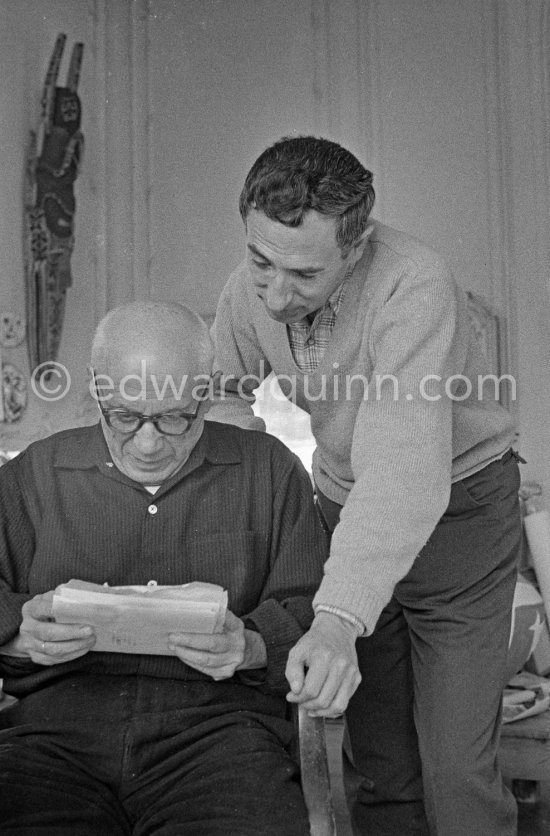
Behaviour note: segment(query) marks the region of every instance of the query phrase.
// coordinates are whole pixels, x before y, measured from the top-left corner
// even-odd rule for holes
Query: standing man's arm
[[[407,574],[420,550],[425,545],[447,505],[451,482],[452,446],[452,400],[445,395],[445,382],[464,368],[467,337],[462,332],[467,321],[460,309],[463,303],[444,267],[420,270],[407,287],[398,288],[382,310],[370,336],[375,362],[368,399],[362,402],[358,412],[352,442],[351,460],[355,480],[332,538],[330,556],[326,564],[324,578],[314,600],[317,615],[310,631],[291,652],[286,673],[292,688],[289,700],[302,703],[314,713],[330,716],[343,711],[359,680],[350,673],[356,664],[354,644],[359,630],[329,610],[339,610],[358,620],[367,635],[373,632],[383,607],[389,602],[396,584]],[[397,398],[391,380],[376,395],[376,381],[389,374],[398,384]],[[341,668],[343,680],[333,673]]]
[[[254,391],[272,371],[264,356],[258,342],[255,329],[250,319],[250,312],[248,304],[249,283],[244,262],[230,278],[221,294],[211,334],[215,345],[214,371],[221,372],[220,389],[208,413],[208,420],[237,425],[245,429],[265,430],[265,422],[254,414],[252,407],[255,400]]]

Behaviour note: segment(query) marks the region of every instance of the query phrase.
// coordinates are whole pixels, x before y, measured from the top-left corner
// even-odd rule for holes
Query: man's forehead
[[[320,214],[314,211],[307,212],[300,226],[292,227],[267,217],[264,213],[257,210],[251,210],[247,217],[246,235],[248,248],[252,251],[256,250],[260,253],[286,254],[311,259],[311,267],[320,266],[326,257],[341,254],[336,240],[336,223],[334,219]]]
[[[191,397],[177,398],[171,397],[157,398],[152,395],[144,398],[141,397],[142,393],[137,391],[134,397],[131,392],[124,394],[117,392],[109,393],[113,395],[104,402],[104,406],[108,408],[123,408],[132,411],[142,412],[152,414],[163,413],[173,411],[193,411],[196,405],[195,401]]]
[[[187,406],[202,395],[208,387],[210,380],[210,375],[200,374],[191,375],[184,372],[174,373],[153,372],[131,373],[123,375],[114,375],[94,369],[95,384],[100,398],[107,399],[111,402],[148,402],[170,405],[166,408]]]

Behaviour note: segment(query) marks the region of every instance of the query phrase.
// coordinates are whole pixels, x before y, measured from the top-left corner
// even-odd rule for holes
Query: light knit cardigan
[[[336,606],[358,617],[371,633],[397,582],[404,577],[434,529],[448,503],[451,483],[479,470],[508,450],[516,434],[512,417],[496,402],[493,384],[477,385],[489,368],[471,328],[465,295],[457,286],[443,260],[423,243],[377,222],[369,242],[348,283],[330,343],[315,373],[303,374],[293,360],[285,326],[269,318],[243,262],[231,276],[220,297],[213,333],[217,349],[217,368],[235,381],[225,383],[226,398],[212,407],[208,418],[250,428],[262,428],[247,399],[236,396],[235,380],[242,380],[240,390],[248,396],[261,378],[274,371],[284,392],[311,416],[311,428],[317,444],[313,459],[314,481],[326,496],[345,507],[332,539],[331,551],[314,605]]]

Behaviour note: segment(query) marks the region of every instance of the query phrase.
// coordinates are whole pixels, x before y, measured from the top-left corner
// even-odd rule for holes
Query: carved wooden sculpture
[[[25,205],[25,266],[29,357],[31,373],[40,365],[56,359],[60,342],[64,315],[66,291],[72,282],[70,262],[74,241],[74,220],[75,208],[74,183],[78,174],[83,150],[83,137],[80,131],[81,117],[81,105],[77,91],[83,52],[83,43],[76,43],[73,48],[65,87],[57,87],[56,83],[67,35],[59,34],[48,67],[42,95],[39,132],[31,131],[30,145],[27,159]]]

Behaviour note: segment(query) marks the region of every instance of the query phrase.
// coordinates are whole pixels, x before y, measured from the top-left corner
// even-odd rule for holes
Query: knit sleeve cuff
[[[267,655],[267,664],[262,684],[272,691],[282,695],[286,694],[289,689],[288,683],[284,675],[289,651],[304,634],[304,628],[296,618],[275,600],[269,600],[264,602],[245,619],[245,626],[260,633],[264,641]],[[309,620],[313,620],[313,612],[308,600],[308,610],[311,614]],[[254,675],[254,671],[248,671],[248,675]]]
[[[365,633],[365,626],[362,621],[352,614],[338,607],[326,604],[318,604],[315,608],[315,613],[324,612],[335,615],[352,625],[357,630],[357,637],[362,637]]]
[[[364,635],[369,635],[373,633],[380,614],[386,603],[375,591],[356,582],[337,580],[326,574],[313,600],[313,606],[314,610],[329,608],[335,608],[353,616],[365,628]]]

